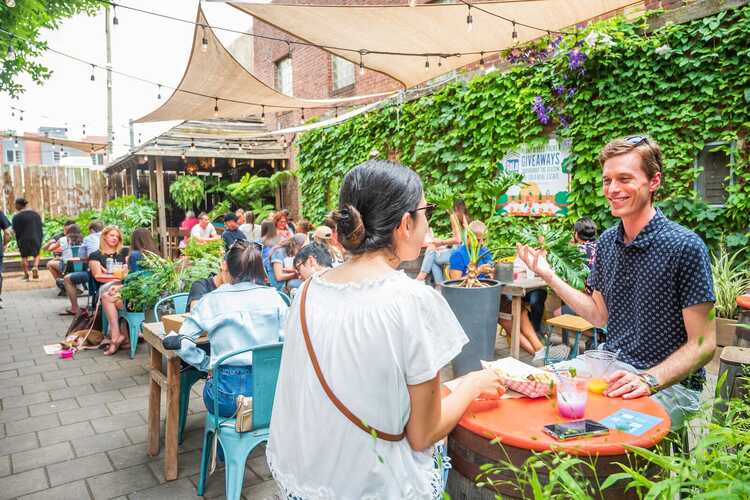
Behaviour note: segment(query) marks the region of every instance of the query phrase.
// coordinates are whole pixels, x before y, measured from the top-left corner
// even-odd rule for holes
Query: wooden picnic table
[[[511,328],[511,356],[517,359],[520,357],[520,340],[521,318],[522,305],[523,297],[531,291],[546,288],[546,283],[540,278],[523,278],[509,282],[502,282],[502,293],[512,297]]]
[[[538,398],[503,399],[493,405],[481,404],[472,404],[449,436],[449,452],[454,470],[460,477],[452,477],[453,488],[463,489],[462,494],[469,490],[482,465],[488,463],[497,463],[509,460],[519,468],[533,453],[556,449],[580,457],[591,457],[596,460],[595,465],[598,477],[602,482],[610,474],[622,471],[616,463],[628,464],[635,457],[627,454],[626,445],[647,448],[652,448],[662,441],[670,430],[671,420],[664,408],[655,400],[649,397],[627,400],[589,393],[584,418],[599,421],[620,409],[625,408],[659,418],[660,422],[639,436],[614,429],[605,435],[560,442],[542,431],[544,425],[569,421],[559,415],[554,399]],[[472,490],[471,494],[454,496],[468,499],[494,498],[495,493],[500,493],[505,498],[520,498],[521,494],[506,486],[498,487],[496,492],[489,488],[482,492]],[[630,498],[634,496],[633,491],[624,492],[624,484],[606,490],[606,499]],[[502,445],[489,442],[497,437]],[[545,471],[539,470],[539,475],[546,475]],[[590,475],[590,471],[583,469],[583,473]],[[447,388],[443,388],[443,394],[449,392]],[[508,476],[500,479],[513,479]]]
[[[148,455],[153,456],[159,455],[160,447],[160,406],[162,389],[166,390],[165,460],[165,480],[170,481],[178,478],[178,450],[180,377],[181,361],[175,351],[165,349],[162,344],[162,340],[165,334],[162,323],[143,323],[142,328],[143,337],[150,346],[150,366],[149,370],[150,382],[148,420]],[[166,375],[162,369],[162,361],[164,356],[167,360],[167,370]],[[207,337],[198,338],[198,344],[207,343]]]

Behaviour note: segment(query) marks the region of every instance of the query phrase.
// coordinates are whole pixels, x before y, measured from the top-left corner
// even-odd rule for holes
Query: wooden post
[[[165,206],[164,180],[163,163],[163,159],[160,155],[155,158],[156,168],[156,188],[158,212],[159,233],[161,245],[162,253],[165,258],[168,258],[167,239],[166,217]]]
[[[162,365],[162,354],[155,348],[150,346],[150,381],[148,431],[148,455],[155,456],[159,454],[160,444],[160,411],[161,387],[153,375],[156,372],[161,373]]]

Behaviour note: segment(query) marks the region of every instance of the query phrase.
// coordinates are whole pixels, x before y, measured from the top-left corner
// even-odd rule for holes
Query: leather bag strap
[[[372,427],[367,425],[350,411],[335,395],[323,376],[319,363],[311,342],[307,325],[305,310],[307,294],[310,282],[312,278],[310,278],[303,285],[300,303],[300,314],[301,326],[307,350],[315,372],[322,387],[329,399],[334,405],[344,416],[368,435],[372,435],[382,440],[396,442],[404,439],[404,432],[397,434],[392,434],[380,431]]]

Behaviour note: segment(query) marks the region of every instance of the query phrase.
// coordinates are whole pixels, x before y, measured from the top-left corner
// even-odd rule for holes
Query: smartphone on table
[[[590,419],[567,422],[556,424],[549,424],[544,426],[543,431],[547,434],[558,440],[566,440],[607,434],[610,430],[600,423]]]

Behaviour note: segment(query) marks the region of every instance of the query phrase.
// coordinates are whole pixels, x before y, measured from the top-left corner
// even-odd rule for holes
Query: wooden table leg
[[[150,385],[149,402],[148,425],[148,455],[155,456],[159,454],[160,446],[160,411],[161,387],[155,377],[155,372],[161,373],[162,361],[162,354],[157,350],[151,347],[150,364]]]
[[[517,359],[520,357],[520,335],[521,321],[522,297],[518,296],[513,296],[512,301],[512,316],[511,339],[511,356]]]
[[[167,396],[165,440],[165,479],[169,481],[177,479],[178,475],[178,437],[179,415],[180,373],[180,359],[175,357],[168,361],[167,370]]]

